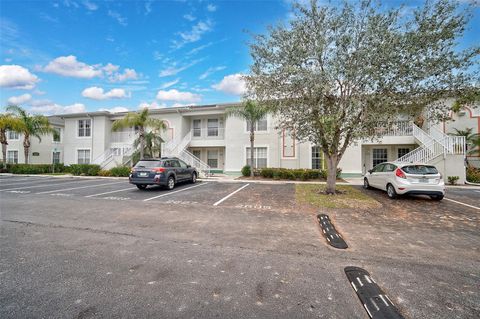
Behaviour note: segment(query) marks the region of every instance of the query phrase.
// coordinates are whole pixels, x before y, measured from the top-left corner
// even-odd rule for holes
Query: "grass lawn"
[[[357,188],[347,185],[337,185],[336,188],[342,193],[334,195],[327,195],[323,193],[325,191],[326,185],[311,184],[296,184],[296,201],[300,204],[306,204],[318,208],[359,208],[363,209],[381,207],[380,203]]]

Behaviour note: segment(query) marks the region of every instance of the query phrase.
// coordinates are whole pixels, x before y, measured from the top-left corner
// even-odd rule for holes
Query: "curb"
[[[123,177],[103,176],[77,176],[68,174],[62,175],[55,175],[35,174],[18,174],[4,173],[0,173],[0,176],[8,176],[29,177],[42,177],[63,178],[73,178],[94,179],[110,179],[119,180],[128,179],[128,177]]]

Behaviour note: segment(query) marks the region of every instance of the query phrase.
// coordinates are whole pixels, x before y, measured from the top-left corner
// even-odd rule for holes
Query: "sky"
[[[0,106],[13,104],[23,106],[32,113],[53,114],[106,110],[113,112],[135,110],[144,107],[156,108],[224,103],[240,101],[245,87],[240,75],[247,73],[251,62],[248,46],[252,34],[265,33],[269,25],[284,22],[291,17],[291,0],[199,1],[120,1],[70,0],[42,1],[0,0]],[[478,5],[473,12],[474,16],[459,47],[467,47],[474,43],[479,44],[480,14]],[[406,2],[406,8],[413,8],[419,4],[419,0]],[[394,6],[400,4],[395,0],[388,3]]]

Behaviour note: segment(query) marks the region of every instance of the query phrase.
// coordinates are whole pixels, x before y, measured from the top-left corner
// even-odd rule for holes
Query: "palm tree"
[[[250,161],[252,168],[250,174],[252,177],[254,174],[254,169],[256,168],[254,162],[254,152],[255,130],[255,125],[258,121],[262,119],[270,112],[268,108],[258,105],[255,101],[248,100],[240,107],[234,107],[227,110],[226,115],[236,117],[244,120],[248,123],[250,130]]]
[[[157,152],[159,155],[157,156],[161,157],[161,145],[164,141],[158,132],[159,131],[150,131],[145,133],[145,149],[147,154],[152,157],[154,157]],[[137,148],[140,144],[140,138],[136,138],[134,142],[134,147]]]
[[[114,121],[112,125],[112,131],[117,131],[122,129],[127,128],[133,127],[138,128],[139,134],[138,138],[140,147],[139,151],[141,160],[144,157],[146,128],[149,127],[153,128],[155,130],[165,130],[167,127],[164,121],[150,117],[148,108],[144,108],[143,110],[136,112],[131,112],[127,114],[124,118]]]
[[[22,108],[18,106],[11,105],[6,108],[7,111],[13,113],[13,115],[17,117],[19,121],[19,125],[17,131],[24,135],[23,145],[24,149],[25,160],[25,164],[28,164],[29,151],[31,144],[30,137],[32,136],[36,137],[41,143],[41,136],[44,135],[51,134],[55,137],[58,136],[58,132],[51,126],[47,117],[42,115],[32,115],[27,112]]]
[[[20,127],[20,120],[9,113],[3,113],[1,114],[0,115],[0,143],[2,144],[3,164],[3,169],[7,169],[7,147],[8,143],[6,133],[8,131],[19,131]]]

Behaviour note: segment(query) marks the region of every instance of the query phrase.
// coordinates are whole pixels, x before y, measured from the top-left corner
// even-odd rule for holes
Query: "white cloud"
[[[8,104],[11,105],[21,105],[31,100],[32,97],[29,93],[18,96],[13,96],[8,99]]]
[[[3,87],[15,89],[33,89],[39,80],[37,76],[33,74],[27,69],[21,66],[17,65],[0,65],[0,87]]]
[[[212,4],[208,4],[207,6],[207,10],[210,12],[214,12],[218,9],[217,8],[216,6]]]
[[[188,64],[181,67],[177,67],[175,62],[174,64],[173,62],[173,66],[167,67],[167,68],[160,71],[159,73],[159,77],[163,77],[172,76],[177,74],[195,65],[203,60],[204,59],[197,59]]]
[[[109,76],[109,81],[112,82],[122,82],[128,80],[135,80],[139,78],[139,76],[135,70],[134,69],[126,68],[125,68],[123,72],[124,73],[116,73],[111,76]]]
[[[146,1],[144,6],[145,8],[145,15],[147,15],[151,13],[152,9],[152,1]]]
[[[186,14],[182,17],[185,18],[187,20],[192,22],[192,21],[196,20],[196,17],[191,14]]]
[[[106,73],[110,75],[111,74],[114,72],[117,72],[119,70],[119,66],[118,65],[114,65],[111,63],[109,63],[102,68]]]
[[[82,113],[86,111],[85,105],[80,103],[76,103],[69,105],[63,106],[59,104],[46,100],[41,100],[39,101],[33,101],[30,110],[35,113],[39,113],[48,115],[55,114],[79,113]]]
[[[178,49],[179,48],[183,47],[185,44],[199,41],[205,33],[211,31],[213,26],[212,22],[209,20],[205,21],[200,21],[192,27],[190,31],[188,31],[177,33],[181,36],[181,41],[175,40],[173,42],[173,47]]]
[[[94,3],[87,0],[82,2],[84,3],[83,4],[87,10],[94,11],[96,11],[98,9],[98,5]]]
[[[161,101],[169,101],[180,102],[193,103],[201,101],[201,95],[196,94],[189,92],[183,92],[173,89],[167,91],[163,90],[158,91],[156,98]]]
[[[175,79],[175,80],[168,82],[165,83],[160,86],[161,89],[165,89],[170,87],[176,84],[181,80],[179,79]]]
[[[123,26],[127,26],[128,25],[127,21],[128,20],[124,17],[118,12],[112,10],[108,10],[108,15],[114,19],[121,25]]]
[[[117,106],[118,107],[108,108],[110,109],[104,108],[99,109],[99,111],[107,111],[111,113],[126,112],[130,111],[129,110],[129,109],[125,107]]]
[[[80,78],[90,78],[97,77],[102,75],[102,70],[97,66],[93,65],[89,65],[83,62],[77,61],[76,56],[70,55],[68,56],[62,56],[55,59],[49,62],[43,69],[46,73],[47,72],[58,74],[64,76]]]
[[[154,101],[151,103],[143,102],[138,105],[139,110],[140,109],[147,108],[154,109],[163,108],[167,107],[166,104],[162,103],[163,104],[159,104],[155,101]]]
[[[126,93],[124,89],[116,88],[112,89],[108,92],[104,92],[104,89],[99,87],[91,87],[84,89],[82,92],[82,96],[91,99],[97,100],[118,99],[130,97],[130,95]]]
[[[207,69],[204,73],[199,76],[199,79],[202,80],[206,78],[212,74],[219,71],[223,70],[227,67],[223,66],[219,66],[217,67],[211,67]]]
[[[246,89],[245,80],[244,82],[243,75],[239,73],[235,74],[234,74],[226,76],[218,83],[214,85],[212,85],[212,88],[217,89],[215,90],[234,95],[241,95],[245,93]]]

